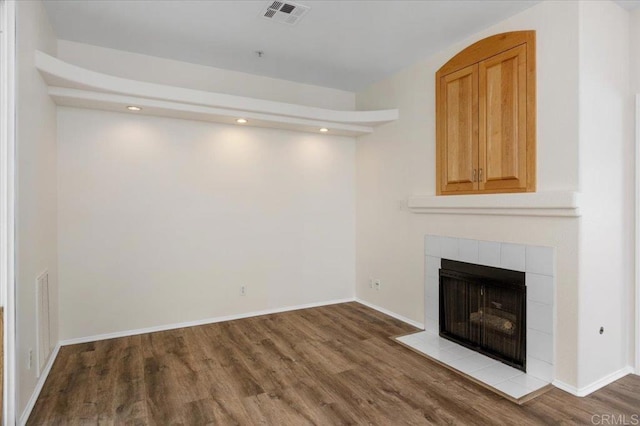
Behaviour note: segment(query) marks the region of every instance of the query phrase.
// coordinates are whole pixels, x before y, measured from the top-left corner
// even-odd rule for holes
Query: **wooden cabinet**
[[[459,53],[442,67],[436,74],[436,177],[438,195],[535,191],[536,174],[535,125],[536,106],[535,99],[535,31],[520,31],[496,35],[478,42]]]
[[[477,189],[478,135],[478,65],[475,64],[442,77],[440,80],[443,114],[438,124],[442,126],[442,134],[445,144],[443,154],[447,160],[442,171],[444,177],[443,184],[443,191],[471,191]]]

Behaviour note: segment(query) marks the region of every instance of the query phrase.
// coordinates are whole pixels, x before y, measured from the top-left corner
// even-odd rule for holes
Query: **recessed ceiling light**
[[[329,129],[327,128],[320,128],[319,131],[325,133],[329,131]]]
[[[141,111],[142,109],[141,107],[133,106],[127,106],[126,108],[130,111]]]
[[[247,120],[243,118],[240,118],[235,121],[239,124],[243,124],[247,123]]]

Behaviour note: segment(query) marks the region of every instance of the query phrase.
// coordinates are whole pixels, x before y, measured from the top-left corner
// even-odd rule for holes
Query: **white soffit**
[[[247,126],[269,127],[316,133],[322,128],[328,128],[331,135],[356,136],[371,133],[375,126],[397,120],[400,114],[397,109],[371,111],[341,111],[196,90],[120,78],[88,70],[65,62],[41,52],[35,52],[35,65],[49,86],[49,94],[58,105],[126,112],[127,106],[134,106],[142,108],[141,114],[234,124],[238,118],[244,118],[248,120]]]

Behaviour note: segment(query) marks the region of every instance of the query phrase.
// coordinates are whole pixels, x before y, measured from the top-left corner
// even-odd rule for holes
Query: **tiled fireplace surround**
[[[524,388],[525,384],[535,382],[538,386],[529,387],[530,392],[543,383],[548,384],[554,379],[554,348],[555,312],[554,306],[555,284],[555,248],[495,242],[430,235],[425,235],[425,331],[422,336],[407,336],[407,344],[413,339],[417,341],[421,339],[440,346],[438,350],[439,360],[518,399],[527,393]],[[525,272],[527,324],[526,375],[511,378],[511,382],[494,379],[482,380],[483,372],[475,371],[471,367],[456,368],[460,365],[466,365],[460,358],[466,348],[437,337],[439,330],[439,272],[441,259],[446,259]],[[502,365],[494,365],[495,370],[510,368]],[[469,357],[481,355],[473,353]],[[451,360],[451,364],[447,363],[447,358]]]

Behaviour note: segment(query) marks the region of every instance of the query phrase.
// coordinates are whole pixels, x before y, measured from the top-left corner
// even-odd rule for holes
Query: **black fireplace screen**
[[[440,301],[440,332],[441,336],[499,360],[521,370],[526,371],[526,297],[525,274],[520,272],[459,262],[443,259],[441,264],[439,297]]]

